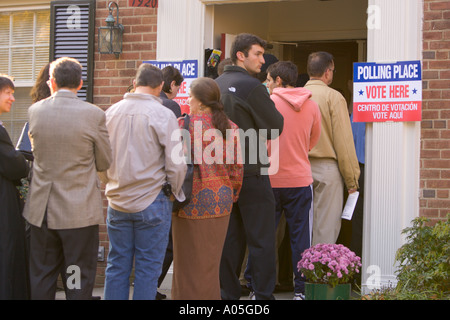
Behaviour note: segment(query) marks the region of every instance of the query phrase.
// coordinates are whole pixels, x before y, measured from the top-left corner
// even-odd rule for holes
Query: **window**
[[[27,120],[27,112],[28,108],[31,104],[30,91],[42,67],[49,62],[50,16],[50,12],[47,8],[40,10],[10,11],[0,12],[0,73],[8,74],[13,77],[16,88],[15,93],[16,102],[14,103],[10,113],[2,114],[1,119],[11,138],[14,144],[16,143],[22,130],[23,126]]]
[[[50,17],[50,10],[40,10],[38,11],[23,11],[1,12],[0,15],[0,72],[9,74],[14,77],[16,86],[32,86],[40,70],[49,60]]]

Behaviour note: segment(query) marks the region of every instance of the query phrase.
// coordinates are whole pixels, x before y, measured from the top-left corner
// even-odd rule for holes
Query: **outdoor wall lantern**
[[[106,27],[99,27],[98,37],[99,39],[99,52],[107,54],[115,54],[116,57],[119,57],[119,54],[122,53],[122,38],[124,29],[123,25],[119,23],[119,8],[116,2],[110,2],[108,7],[109,9],[109,14],[105,21],[107,25]],[[112,14],[113,10],[112,6],[113,4],[116,6],[117,18],[117,24]]]

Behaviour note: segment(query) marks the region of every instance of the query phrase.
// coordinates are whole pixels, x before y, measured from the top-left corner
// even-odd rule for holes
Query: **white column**
[[[367,294],[374,285],[386,285],[390,282],[395,285],[396,281],[395,270],[395,255],[398,248],[405,242],[401,232],[405,227],[409,226],[412,219],[418,216],[419,208],[419,168],[420,146],[420,122],[380,122],[367,124],[366,134],[365,201],[362,280],[363,292]],[[423,0],[369,0],[368,15],[368,38],[367,42],[368,62],[389,62],[413,60],[421,60],[422,54],[422,34]]]
[[[157,60],[184,60],[191,59],[198,60],[199,64],[199,76],[203,74],[204,40],[205,5],[198,0],[165,0],[159,2],[157,28]]]

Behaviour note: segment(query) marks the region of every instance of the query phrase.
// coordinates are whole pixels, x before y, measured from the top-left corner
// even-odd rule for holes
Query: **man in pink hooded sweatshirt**
[[[319,139],[321,128],[321,115],[317,103],[310,99],[312,93],[305,88],[295,87],[298,75],[298,70],[296,65],[289,61],[280,61],[268,67],[267,86],[277,109],[284,117],[284,130],[277,140],[269,142],[269,152],[270,162],[269,175],[276,202],[276,222],[277,226],[283,211],[288,225],[291,245],[295,287],[294,300],[304,300],[304,281],[297,269],[297,264],[301,257],[302,252],[311,246],[312,216],[312,185],[313,181],[311,167],[308,157],[308,153],[315,145]]]

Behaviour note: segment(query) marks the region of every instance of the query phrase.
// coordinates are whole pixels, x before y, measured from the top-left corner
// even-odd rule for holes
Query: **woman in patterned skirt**
[[[222,252],[229,221],[229,217],[233,204],[237,201],[243,178],[243,166],[240,156],[240,146],[237,126],[229,120],[223,110],[223,106],[220,100],[220,91],[215,81],[209,78],[200,78],[191,83],[189,100],[190,110],[190,122],[189,127],[191,160],[194,164],[194,177],[191,201],[183,208],[173,214],[173,223],[174,269],[172,285],[172,300],[220,300],[219,268]],[[184,122],[180,117],[180,128]]]

